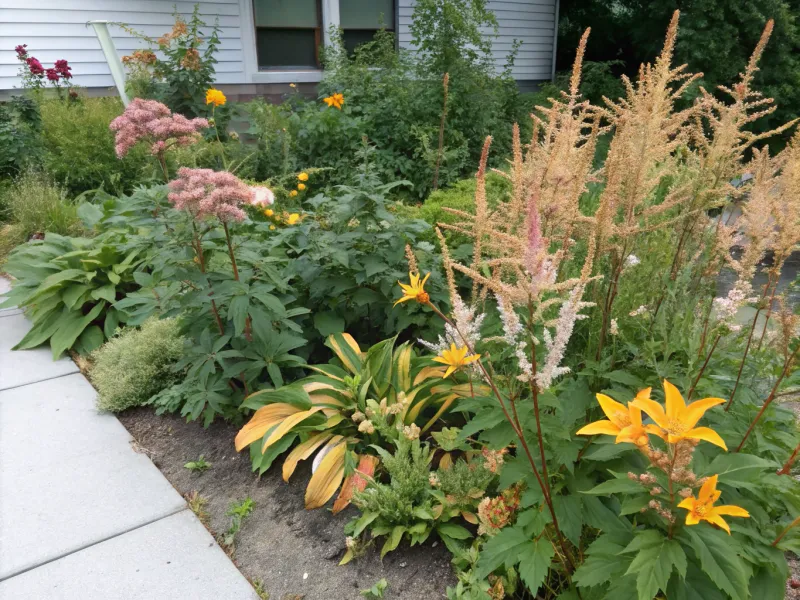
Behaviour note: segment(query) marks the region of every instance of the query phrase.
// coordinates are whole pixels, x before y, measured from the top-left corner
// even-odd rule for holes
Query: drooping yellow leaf
[[[334,515],[340,512],[350,504],[353,494],[355,490],[362,491],[365,489],[368,482],[368,478],[372,479],[379,460],[377,456],[363,455],[360,458],[354,473],[348,476],[345,480],[339,495],[334,503],[332,511]]]
[[[474,525],[478,525],[479,521],[478,517],[472,512],[461,511],[461,515],[464,520]]]
[[[341,484],[344,477],[344,462],[347,445],[342,436],[334,436],[326,445],[329,450],[320,463],[310,480],[305,493],[305,507],[310,510],[323,506],[334,494]]]
[[[248,446],[255,441],[261,439],[268,430],[287,417],[296,413],[301,412],[301,409],[286,403],[276,403],[267,405],[258,409],[253,415],[249,422],[240,430],[235,439],[235,447],[237,452]]]
[[[325,432],[313,436],[293,449],[286,458],[283,464],[282,473],[284,481],[288,481],[296,468],[299,461],[307,459],[318,448],[324,443],[330,439],[333,434],[329,432]]]
[[[317,406],[305,411],[298,412],[285,418],[265,440],[261,450],[263,454],[269,447],[277,442],[296,425],[322,409],[322,407]]]
[[[435,424],[440,417],[450,406],[457,397],[455,394],[451,394],[444,399],[444,401],[432,418],[428,421],[422,429],[422,433],[423,432],[427,431],[431,426]]]
[[[414,379],[414,386],[418,385],[422,382],[428,379],[433,378],[442,379],[442,378],[446,370],[442,367],[437,367],[429,366],[423,368],[416,376]]]

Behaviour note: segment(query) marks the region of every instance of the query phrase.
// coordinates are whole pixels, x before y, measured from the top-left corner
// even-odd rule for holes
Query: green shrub
[[[68,198],[65,190],[47,175],[33,170],[26,170],[15,180],[10,185],[0,188],[0,206],[5,210],[4,220],[17,225],[18,237],[22,237],[22,241],[34,234],[42,234],[46,232],[56,233],[62,235],[78,234],[81,230],[76,207]]]
[[[447,223],[452,224],[458,222],[460,218],[443,209],[448,208],[470,212],[474,204],[474,199],[476,183],[474,178],[457,181],[452,187],[432,192],[425,202],[416,206],[401,206],[398,210],[399,214],[404,217],[423,220],[433,227],[440,223]],[[487,197],[496,198],[505,194],[510,190],[510,182],[499,174],[489,173],[486,180],[487,186]],[[435,242],[435,231],[431,229],[421,233],[420,238],[431,242]],[[457,243],[456,239],[452,240]]]
[[[44,163],[48,172],[71,192],[76,195],[88,190],[100,188],[116,193],[128,192],[144,177],[152,176],[153,161],[148,157],[146,148],[138,147],[129,152],[125,160],[118,160],[115,151],[115,135],[109,128],[110,122],[122,113],[123,107],[118,98],[87,98],[77,102],[63,102],[59,100],[48,100],[41,103],[41,112],[43,125],[42,134],[45,148]]]
[[[31,164],[41,156],[41,145],[38,135],[42,126],[37,104],[27,96],[14,96],[8,102],[0,104],[0,175],[4,176],[17,174],[27,165]]]
[[[98,391],[97,405],[100,410],[118,412],[132,407],[144,405],[150,397],[176,382],[180,376],[172,370],[172,365],[182,356],[183,340],[177,320],[151,318],[139,328],[127,328],[111,339],[93,354],[95,364],[91,371],[91,379]]]

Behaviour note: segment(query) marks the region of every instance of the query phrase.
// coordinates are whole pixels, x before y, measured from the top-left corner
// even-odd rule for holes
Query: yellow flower
[[[480,354],[476,354],[467,356],[468,350],[466,346],[459,348],[452,342],[450,348],[442,351],[440,355],[432,360],[449,366],[442,378],[447,377],[461,367],[476,361],[480,359]]]
[[[289,84],[291,88],[295,88],[297,87],[295,83],[291,83]]]
[[[215,106],[221,106],[226,104],[226,98],[223,92],[213,88],[207,89],[206,97],[206,101],[207,105],[212,104]]]
[[[637,398],[631,403],[645,412],[655,421],[656,425],[647,425],[647,431],[661,437],[670,444],[674,444],[684,439],[705,440],[727,450],[727,446],[718,433],[707,427],[695,427],[706,411],[715,406],[726,402],[720,398],[707,398],[696,401],[687,406],[677,388],[665,379],[663,383],[665,392],[666,404],[666,410],[658,403],[648,398]]]
[[[272,217],[274,215],[274,211],[271,209],[267,209],[264,211],[264,215],[268,217]]]
[[[602,409],[608,420],[601,420],[588,424],[577,432],[578,435],[590,435],[603,434],[616,436],[615,443],[632,443],[644,448],[648,443],[647,431],[642,422],[642,411],[632,402],[626,407],[606,395],[597,393],[596,397]],[[637,394],[636,399],[648,399],[652,388],[646,388]]]
[[[297,189],[300,191],[302,191],[306,189],[306,185],[302,183],[300,183],[297,185]]]
[[[691,496],[683,500],[678,506],[689,511],[685,522],[687,526],[695,525],[704,520],[723,529],[730,535],[730,529],[722,515],[746,518],[750,517],[748,511],[735,505],[723,505],[715,507],[712,505],[719,499],[721,492],[716,487],[718,479],[718,474],[706,479],[700,490],[697,498]]]
[[[291,213],[286,221],[288,225],[293,225],[297,223],[300,219],[300,215],[297,213]]]
[[[344,97],[342,93],[336,93],[332,95],[323,99],[327,106],[336,108],[341,110],[344,103]]]
[[[308,174],[304,172],[302,172],[297,175],[297,179],[302,182],[304,182],[308,180],[309,178]]]
[[[297,190],[292,190],[289,194],[290,197],[294,197],[298,195],[298,194]]]
[[[276,229],[275,225],[270,225],[269,228],[269,230],[274,231]]]
[[[403,291],[404,296],[394,303],[394,305],[411,300],[415,300],[421,304],[428,304],[430,300],[429,294],[424,290],[424,286],[430,275],[430,273],[428,273],[421,282],[419,274],[411,273],[409,273],[410,284],[405,284],[401,282],[398,282]]]

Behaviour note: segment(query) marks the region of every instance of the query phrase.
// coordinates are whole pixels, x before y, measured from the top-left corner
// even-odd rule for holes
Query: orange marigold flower
[[[206,93],[206,104],[212,104],[215,106],[221,106],[226,104],[227,99],[223,92],[214,88],[209,88]]]

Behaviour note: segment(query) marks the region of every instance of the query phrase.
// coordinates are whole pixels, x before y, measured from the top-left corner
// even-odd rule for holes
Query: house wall
[[[62,57],[72,64],[75,84],[87,88],[110,88],[113,81],[93,29],[85,23],[94,19],[126,24],[149,37],[157,38],[171,29],[173,6],[186,17],[190,14],[196,1],[153,0],[12,0],[0,0],[0,91],[22,86],[18,76],[19,64],[13,49],[17,44],[27,44],[29,52],[47,67]],[[536,82],[550,79],[552,71],[555,28],[557,16],[556,0],[489,0],[488,5],[495,13],[500,27],[493,48],[497,69],[502,70],[515,38],[522,42],[512,74],[521,82]],[[219,19],[221,44],[217,57],[217,84],[246,84],[243,93],[255,93],[257,84],[319,81],[321,73],[313,71],[293,73],[257,72],[255,42],[250,0],[198,0],[201,15],[208,24]],[[400,46],[411,47],[410,24],[415,0],[398,0],[398,38]],[[115,25],[108,25],[120,57],[146,45],[143,41]],[[338,5],[335,0],[322,0],[327,22],[338,21]]]
[[[497,37],[493,41],[493,54],[498,71],[503,71],[515,39],[523,42],[518,51],[512,74],[515,79],[524,82],[539,82],[551,79],[553,67],[553,55],[556,31],[557,11],[557,0],[512,0],[508,1],[488,0],[487,7],[494,12],[498,23]],[[397,0],[399,16],[398,40],[402,47],[412,47],[410,28],[415,0]],[[492,34],[490,29],[485,33]]]

